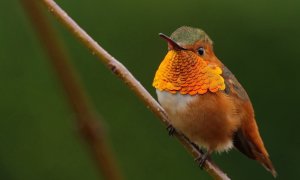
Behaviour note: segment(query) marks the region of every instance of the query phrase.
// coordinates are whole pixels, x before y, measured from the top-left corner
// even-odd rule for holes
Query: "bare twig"
[[[72,34],[82,42],[85,46],[89,48],[91,52],[95,55],[116,75],[135,92],[136,95],[150,108],[152,112],[156,114],[164,125],[168,127],[169,123],[168,118],[165,112],[155,99],[150,95],[147,91],[134,77],[127,69],[127,68],[118,61],[107,52],[82,29],[75,21],[68,16],[66,12],[59,7],[53,0],[42,0],[46,6],[64,26],[68,28]],[[213,163],[210,161],[206,161],[204,168],[214,179],[228,180],[230,178]],[[196,158],[203,156],[197,149],[184,135],[176,133],[175,135],[177,138],[187,150],[191,154]]]
[[[37,0],[21,0],[23,6],[33,24],[42,43],[45,48],[51,62],[66,93],[69,102],[76,116],[78,126],[83,137],[88,144],[98,168],[106,180],[122,180],[121,175],[115,163],[115,161],[106,141],[105,135],[102,129],[101,130],[100,119],[96,115],[79,83],[76,75],[69,62],[69,58],[63,49],[56,33],[53,29],[44,13],[42,12]]]

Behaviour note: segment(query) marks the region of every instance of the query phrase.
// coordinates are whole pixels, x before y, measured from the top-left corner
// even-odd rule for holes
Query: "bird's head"
[[[208,61],[212,61],[216,60],[216,57],[213,51],[213,43],[209,36],[202,30],[198,28],[195,28],[186,26],[182,26],[173,32],[170,37],[167,36],[161,33],[158,35],[168,42],[168,48],[169,50],[182,51],[190,51],[201,57],[203,60]]]
[[[167,91],[172,93],[191,94],[189,95],[203,94],[209,91],[212,92],[216,92],[219,90],[224,90],[225,88],[224,80],[221,75],[222,71],[222,64],[216,57],[214,54],[211,40],[203,30],[184,26],[179,28],[169,37],[161,33],[158,35],[168,42],[168,47],[169,51],[160,65],[157,71],[152,85],[157,89],[163,91]]]

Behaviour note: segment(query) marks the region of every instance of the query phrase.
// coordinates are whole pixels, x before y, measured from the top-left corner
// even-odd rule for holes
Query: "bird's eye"
[[[198,49],[198,54],[200,55],[204,55],[205,50],[203,49],[205,48],[201,47]]]

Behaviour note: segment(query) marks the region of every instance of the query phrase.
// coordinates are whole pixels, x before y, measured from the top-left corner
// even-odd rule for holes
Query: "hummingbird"
[[[194,144],[206,152],[198,159],[198,163],[202,167],[205,161],[214,152],[221,152],[230,150],[234,147],[249,158],[257,161],[261,164],[275,177],[278,175],[270,159],[259,132],[254,113],[252,104],[245,90],[232,73],[215,55],[213,49],[213,42],[207,34],[202,29],[184,26],[174,31],[169,37],[161,33],[158,35],[168,43],[168,52],[156,71],[152,86],[156,87],[156,92],[159,102],[165,110],[170,120],[170,132],[175,130],[183,134]]]

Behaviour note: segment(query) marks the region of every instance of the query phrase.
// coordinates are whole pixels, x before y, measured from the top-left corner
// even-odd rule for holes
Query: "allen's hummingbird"
[[[159,35],[168,42],[168,52],[158,69],[154,77],[153,85],[156,89],[158,100],[167,113],[170,119],[172,127],[186,136],[194,143],[200,147],[206,149],[205,154],[198,160],[201,167],[209,155],[214,151],[220,152],[227,151],[233,147],[233,146],[248,157],[259,161],[276,178],[276,173],[259,133],[254,115],[254,111],[250,100],[245,90],[230,71],[214,54],[212,41],[206,33],[200,29],[185,26],[179,28],[169,37],[163,34]]]

